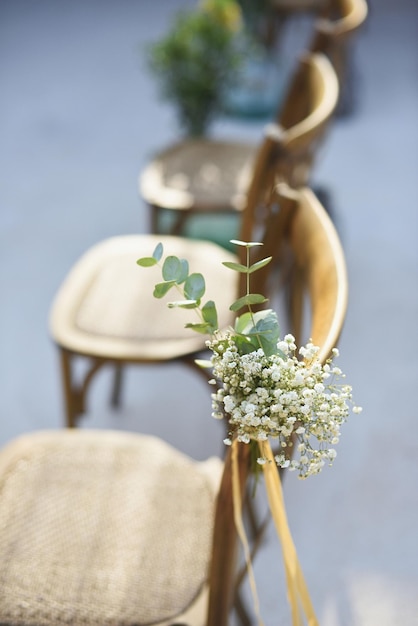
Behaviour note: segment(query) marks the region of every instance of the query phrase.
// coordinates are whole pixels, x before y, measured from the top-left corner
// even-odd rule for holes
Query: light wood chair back
[[[270,192],[275,182],[285,182],[290,186],[295,188],[308,184],[317,148],[330,122],[338,100],[339,87],[335,72],[325,55],[308,53],[300,57],[298,64],[276,121],[266,127],[263,141],[256,155],[252,180],[249,186],[244,212],[241,219],[240,239],[248,240],[258,216],[253,213],[259,211],[260,197],[260,189],[266,189]],[[266,177],[270,180],[270,185],[263,184]]]
[[[319,52],[326,55],[330,60],[336,72],[340,84],[341,90],[345,84],[349,50],[348,45],[354,36],[364,23],[368,14],[368,6],[366,0],[327,0],[321,16],[316,21],[314,27],[314,32],[309,49],[313,52]]]
[[[312,190],[306,187],[296,191],[291,189],[285,184],[279,184],[276,191],[280,199],[287,198],[288,203],[293,201],[293,206],[288,204],[287,232],[284,237],[287,247],[288,258],[284,261],[288,270],[286,288],[289,295],[289,329],[296,337],[298,344],[310,340],[320,347],[319,357],[322,363],[330,356],[333,348],[337,346],[345,319],[348,297],[348,282],[345,258],[339,236],[333,223],[328,214]]]

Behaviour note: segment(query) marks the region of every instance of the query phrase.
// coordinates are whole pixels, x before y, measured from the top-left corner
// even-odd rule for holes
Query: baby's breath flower
[[[345,377],[340,368],[334,365],[331,358],[323,366],[317,357],[319,348],[310,342],[297,350],[293,336],[289,334],[277,343],[278,353],[267,357],[261,349],[240,355],[232,335],[212,340],[209,344],[212,354],[213,377],[220,383],[220,389],[212,396],[214,416],[227,415],[231,429],[231,436],[225,442],[230,442],[234,431],[239,442],[262,441],[271,437],[276,439],[279,447],[284,451],[290,447],[292,435],[299,440],[294,451],[299,457],[289,460],[284,452],[276,455],[275,460],[279,467],[297,471],[301,479],[319,473],[326,464],[331,464],[337,453],[331,446],[338,444],[340,433],[340,427],[347,418],[352,400],[351,386],[339,382]],[[361,407],[353,406],[353,413],[361,413]],[[297,352],[305,359],[301,360],[296,356]],[[333,351],[333,357],[338,356],[338,351]]]

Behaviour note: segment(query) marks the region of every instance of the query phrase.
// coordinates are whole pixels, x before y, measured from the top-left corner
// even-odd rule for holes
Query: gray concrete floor
[[[285,482],[285,495],[291,528],[321,626],[411,626],[418,623],[418,472],[417,405],[413,393],[418,383],[417,336],[418,304],[418,184],[417,60],[418,6],[414,0],[374,0],[367,25],[356,45],[357,103],[355,115],[336,121],[314,174],[314,182],[330,191],[334,218],[346,253],[350,283],[350,305],[340,347],[340,362],[354,388],[356,401],[364,407],[363,415],[351,419],[344,428],[336,462],[320,476],[300,483],[292,474]],[[147,231],[147,211],[137,192],[137,175],[154,150],[177,138],[178,130],[172,108],[159,100],[156,85],[143,66],[143,45],[163,33],[173,12],[186,2],[137,0],[54,0],[2,0],[0,7],[0,121],[0,274],[1,306],[0,445],[26,430],[63,427],[63,417],[57,356],[48,334],[48,313],[53,296],[70,266],[89,246],[110,235]],[[220,452],[219,424],[211,420],[208,389],[190,372],[176,366],[129,368],[123,407],[115,413],[107,407],[108,376],[104,372],[94,385],[83,427],[117,428],[158,433],[197,458]],[[289,624],[280,550],[272,528],[255,564],[265,626]],[[259,140],[262,125],[223,119],[215,124],[213,133]]]

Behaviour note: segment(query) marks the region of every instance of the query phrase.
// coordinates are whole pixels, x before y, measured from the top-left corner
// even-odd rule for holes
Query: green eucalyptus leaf
[[[159,283],[155,285],[153,294],[155,298],[160,298],[164,297],[167,293],[176,283],[175,281],[168,281],[160,283]]]
[[[249,267],[248,271],[250,274],[260,269],[268,264],[272,260],[271,256],[263,259],[253,264]]]
[[[185,325],[185,328],[189,328],[201,334],[210,334],[210,326],[209,324],[201,323],[192,324],[194,323],[189,323]]]
[[[179,276],[176,283],[180,284],[184,282],[187,278],[189,273],[189,265],[187,260],[185,259],[180,259],[180,262],[181,268]]]
[[[182,273],[183,268],[181,262],[179,258],[175,256],[168,256],[165,260],[163,265],[162,272],[163,277],[165,281],[173,281],[177,282]]]
[[[212,301],[207,301],[201,310],[204,321],[210,325],[213,331],[218,329],[218,319],[216,307],[215,303]]]
[[[239,344],[239,349],[245,349],[247,352],[261,347],[267,356],[277,353],[277,343],[279,339],[280,331],[276,312],[270,309],[266,309],[252,314],[249,312],[245,313],[237,318],[235,324],[235,332],[237,333]],[[245,337],[250,339],[249,343],[244,341],[240,337]]]
[[[256,350],[260,347],[259,343],[256,336],[252,337],[253,338],[243,335],[234,335],[234,341],[237,347],[240,354],[247,354]]]
[[[248,268],[245,266],[241,264],[232,262],[223,262],[222,264],[226,267],[235,271],[242,273],[248,273]]]
[[[152,256],[157,262],[161,260],[163,253],[163,244],[160,242],[159,242],[153,252]]]
[[[267,315],[257,320],[253,333],[257,335],[264,352],[268,356],[277,353],[277,345],[280,333],[278,321],[276,313],[270,309]]]
[[[232,239],[231,241],[230,239],[230,243],[240,246],[249,248],[257,246],[261,246],[264,244],[260,242],[246,242],[239,240]]]
[[[251,313],[250,312],[246,312],[235,319],[235,332],[239,334],[246,334],[246,329],[252,327],[253,325],[253,317]]]
[[[255,304],[260,304],[266,302],[267,298],[261,294],[247,294],[234,302],[230,307],[230,311],[236,311],[240,310],[243,306],[249,306]]]
[[[205,292],[205,281],[203,275],[199,273],[193,273],[187,277],[184,286],[184,293],[185,297],[189,299],[200,300],[203,296]]]
[[[149,267],[153,266],[157,264],[157,260],[153,257],[144,257],[139,259],[135,262],[140,266],[145,267]]]
[[[169,302],[168,305],[169,308],[176,308],[193,309],[198,307],[199,303],[200,302],[193,299],[187,299],[189,300],[185,300]]]

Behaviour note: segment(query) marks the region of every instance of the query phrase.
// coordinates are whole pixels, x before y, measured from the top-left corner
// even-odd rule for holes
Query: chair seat
[[[197,140],[185,140],[157,154],[140,176],[140,193],[149,205],[176,210],[213,211],[235,211],[243,208],[252,173],[257,147],[246,143],[199,139]]]
[[[20,437],[0,452],[0,623],[4,626],[55,626],[66,623],[75,626],[127,626],[169,623],[193,604],[205,587],[211,550],[214,503],[223,463],[215,457],[203,462],[194,461],[158,438],[122,432],[77,430],[40,432]]]
[[[220,327],[226,327],[234,320],[229,310],[232,294],[237,292],[236,274],[222,265],[222,261],[236,261],[236,256],[217,245],[209,242],[195,241],[169,236],[146,235],[128,235],[110,238],[92,247],[75,265],[61,286],[51,309],[50,324],[52,337],[62,347],[77,353],[110,359],[122,359],[140,362],[177,358],[205,349],[205,337],[183,327],[188,322],[199,321],[194,311],[178,309],[173,312],[152,296],[155,283],[162,279],[160,270],[144,270],[135,263],[138,258],[151,255],[158,242],[162,241],[166,253],[185,258],[189,261],[190,271],[203,272],[206,280],[205,300],[215,299],[217,303],[220,317]],[[163,300],[167,302],[182,299],[174,288]],[[219,290],[220,281],[225,289]]]

